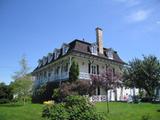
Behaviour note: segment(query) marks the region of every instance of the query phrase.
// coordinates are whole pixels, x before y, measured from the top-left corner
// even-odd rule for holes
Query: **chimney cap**
[[[100,30],[103,31],[102,28],[98,27],[96,27],[96,30]]]

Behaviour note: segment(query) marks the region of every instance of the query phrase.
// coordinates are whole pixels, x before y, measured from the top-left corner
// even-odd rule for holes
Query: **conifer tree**
[[[78,63],[76,63],[73,59],[72,64],[70,68],[69,75],[69,81],[72,82],[77,80],[79,75],[79,67]]]

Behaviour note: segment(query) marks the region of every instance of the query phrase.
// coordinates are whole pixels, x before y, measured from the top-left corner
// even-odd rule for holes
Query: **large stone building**
[[[91,74],[100,74],[100,73],[105,71],[108,66],[112,68],[113,72],[117,71],[121,71],[122,68],[125,63],[123,61],[119,56],[117,51],[115,51],[111,48],[105,48],[103,45],[103,32],[101,28],[96,28],[96,42],[92,43],[89,43],[83,40],[74,40],[68,44],[64,43],[62,44],[61,48],[55,48],[53,52],[48,54],[48,55],[43,57],[43,58],[38,60],[38,64],[37,68],[33,71],[33,75],[35,76],[35,87],[36,87],[45,83],[48,82],[48,83],[53,82],[61,82],[69,79],[69,72],[72,61],[73,58],[79,65],[79,72],[80,70],[79,76],[79,80],[89,80]],[[110,91],[110,100],[114,100],[115,98],[119,100],[122,99],[122,95],[129,94],[124,88],[117,88],[116,98],[113,91]],[[95,94],[105,95],[104,91],[101,89]]]

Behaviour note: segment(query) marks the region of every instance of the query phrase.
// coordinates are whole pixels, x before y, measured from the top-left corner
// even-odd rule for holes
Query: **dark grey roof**
[[[53,58],[49,63],[47,62],[46,64],[36,68],[33,72],[40,68],[41,68],[59,59],[63,56],[65,56],[74,51],[74,52],[78,52],[90,55],[92,55],[91,51],[89,50],[91,49],[89,49],[92,44],[88,42],[76,39],[74,40],[68,44],[69,49],[68,50],[66,54],[64,55],[62,55],[62,48],[60,48],[60,54],[58,58],[54,60]],[[107,48],[103,48],[104,52],[104,54],[100,54],[98,53],[97,57],[100,57],[101,58],[110,60],[116,62],[123,64],[125,64],[125,62],[123,62],[116,51],[113,51],[113,58],[112,60],[108,58],[107,54],[106,53],[111,49]],[[52,52],[53,56],[55,56],[54,52],[53,54]]]

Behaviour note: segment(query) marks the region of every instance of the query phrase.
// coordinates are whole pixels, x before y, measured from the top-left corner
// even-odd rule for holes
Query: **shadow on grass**
[[[7,103],[9,104],[0,104],[1,107],[21,107],[25,105],[14,103],[9,103],[11,104]]]
[[[158,109],[157,112],[160,112],[160,109]]]

